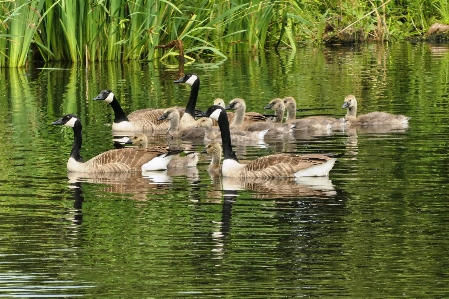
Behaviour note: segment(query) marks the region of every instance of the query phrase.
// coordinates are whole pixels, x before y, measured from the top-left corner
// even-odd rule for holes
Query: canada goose
[[[231,141],[233,142],[252,141],[263,140],[268,130],[256,131],[245,131],[234,128],[231,128]],[[216,139],[220,139],[220,132],[218,128],[213,126],[213,120],[207,117],[203,117],[199,119],[198,118],[196,127],[200,127],[205,128],[205,132],[204,139],[210,141],[215,141]]]
[[[267,117],[259,113],[255,112],[246,112],[246,104],[244,100],[240,98],[235,98],[230,102],[228,106],[225,107],[226,110],[235,110],[235,116],[230,126],[231,128],[235,128],[248,131],[260,131],[272,128],[274,123],[268,121]]]
[[[199,159],[198,155],[199,154],[194,152],[192,153],[187,153],[187,155],[183,156],[178,155],[173,157],[167,166],[167,169],[179,168],[190,167],[196,167]],[[131,143],[139,148],[147,148],[148,146],[148,139],[146,135],[142,133],[138,133],[130,137],[130,139]]]
[[[185,76],[173,82],[176,83],[185,83],[191,86],[191,88],[189,100],[186,106],[184,115],[180,118],[179,125],[179,130],[182,131],[190,127],[194,127],[196,125],[195,114],[195,109],[196,103],[198,96],[200,84],[200,78],[195,74],[186,74]]]
[[[211,155],[211,161],[208,167],[208,173],[216,175],[221,174],[221,164],[222,148],[219,142],[211,142],[209,143],[208,143],[203,151],[203,152],[207,153]]]
[[[345,97],[344,102],[342,108],[347,109],[347,113],[345,118],[349,123],[351,125],[364,126],[379,125],[383,125],[396,126],[402,128],[408,126],[408,120],[411,118],[403,115],[396,115],[384,112],[372,112],[367,114],[361,115],[357,117],[357,101],[354,95],[349,95]]]
[[[192,139],[204,138],[205,133],[205,129],[199,129],[196,127],[198,121],[194,120],[194,124],[195,126],[186,128],[183,130],[180,129],[180,116],[179,111],[175,108],[167,108],[164,112],[159,119],[161,120],[168,119],[170,124],[167,132],[171,137],[191,140]]]
[[[345,128],[345,120],[331,117],[321,116],[312,116],[296,119],[296,107],[297,107],[295,99],[292,97],[285,97],[284,99],[285,109],[287,114],[285,122],[289,124],[294,124],[294,130],[309,131],[315,132],[314,131],[330,133],[333,131],[341,130]]]
[[[167,121],[159,121],[158,119],[163,113],[164,109],[153,109],[149,108],[137,110],[126,116],[121,106],[114,93],[110,90],[102,90],[93,100],[103,100],[111,106],[115,115],[114,121],[112,125],[112,130],[116,132],[123,132],[146,131],[150,132],[168,129],[169,125]]]
[[[240,164],[233,150],[230,136],[229,123],[226,115],[226,111],[220,106],[214,105],[209,108],[204,115],[218,121],[221,133],[224,158],[222,166],[222,173],[224,177],[263,177],[267,178],[282,177],[324,176],[327,176],[337,159],[325,155],[317,154],[298,155],[282,153],[261,157],[247,164]]]
[[[74,136],[74,141],[69,159],[67,163],[67,167],[68,171],[81,172],[125,172],[145,170],[158,170],[167,169],[167,165],[173,157],[173,155],[181,151],[170,151],[163,147],[154,147],[142,149],[127,148],[110,150],[100,154],[92,158],[88,161],[84,162],[80,154],[82,142],[82,126],[80,121],[76,115],[72,114],[68,114],[52,123],[54,125],[65,125],[73,128]]]

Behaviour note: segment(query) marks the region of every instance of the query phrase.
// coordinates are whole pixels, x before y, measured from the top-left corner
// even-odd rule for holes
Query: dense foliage
[[[48,61],[73,61],[140,60],[164,59],[176,55],[183,50],[187,60],[202,57],[226,57],[226,53],[238,51],[257,51],[282,47],[296,48],[299,43],[331,43],[369,41],[383,41],[424,34],[433,22],[449,22],[449,9],[448,0],[282,0],[278,1],[262,0],[217,0],[93,0],[89,1],[69,0],[18,0],[0,2],[0,66],[23,66],[32,59]],[[182,48],[157,48],[173,41],[181,41]]]

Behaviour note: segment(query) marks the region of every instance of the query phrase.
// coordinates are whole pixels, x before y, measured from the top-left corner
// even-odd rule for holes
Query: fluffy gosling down
[[[241,142],[252,141],[263,141],[266,134],[269,130],[257,131],[245,131],[234,128],[231,129],[231,141],[235,143]],[[212,141],[220,138],[220,132],[218,128],[213,126],[213,119],[206,117],[202,117],[197,120],[196,128],[204,128],[205,132],[204,139],[207,140]],[[229,112],[228,115],[229,117]]]
[[[345,118],[350,125],[363,126],[385,125],[398,127],[399,128],[403,128],[408,126],[409,117],[402,115],[396,115],[385,112],[373,112],[357,116],[357,101],[355,95],[349,95],[345,97],[343,106],[341,107],[348,110],[347,111]]]
[[[293,155],[295,154],[277,154],[261,157],[246,164],[240,164],[232,148],[228,119],[225,111],[221,106],[213,105],[203,115],[216,120],[219,125],[221,133],[224,160],[222,166],[222,175],[225,177],[257,177],[266,178],[289,177],[318,176],[328,176],[329,172],[333,167],[336,159],[325,155],[319,154]]]
[[[211,155],[211,161],[207,169],[210,174],[221,174],[221,166],[222,148],[220,143],[212,141],[212,142],[208,143],[202,153],[206,153],[210,155]]]
[[[68,172],[99,173],[128,172],[146,170],[162,170],[167,169],[167,166],[174,156],[181,151],[171,151],[164,147],[138,148],[126,148],[110,150],[102,153],[84,162],[80,154],[82,142],[82,126],[80,121],[76,115],[72,114],[68,114],[52,123],[54,125],[63,125],[73,128],[74,136],[74,141],[67,165]]]

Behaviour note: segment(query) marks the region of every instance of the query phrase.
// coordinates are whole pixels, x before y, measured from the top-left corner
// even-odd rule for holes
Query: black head
[[[218,105],[212,105],[214,106],[210,106],[206,112],[204,112],[200,115],[199,116],[205,117],[209,117],[218,121],[219,116],[223,114],[224,115],[226,115],[226,112],[224,108]]]
[[[103,90],[93,99],[96,100],[102,100],[106,101],[111,94],[113,92],[110,90]],[[113,94],[112,95],[113,97]]]
[[[80,121],[76,115],[72,114],[68,114],[53,122],[52,121],[52,125],[66,125],[64,126],[74,127],[75,123],[77,122],[79,123]]]
[[[191,74],[187,74],[183,77],[179,78],[179,79],[174,81],[174,83],[185,83],[192,86],[195,82],[199,82],[199,76],[193,73]]]

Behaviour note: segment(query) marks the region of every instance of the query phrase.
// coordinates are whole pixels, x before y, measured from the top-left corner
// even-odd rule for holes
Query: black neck
[[[83,160],[80,154],[81,147],[82,143],[82,126],[80,122],[76,120],[74,127],[73,126],[74,137],[74,141],[71,152],[70,157],[74,158],[75,160],[79,162],[83,162]]]
[[[200,82],[199,78],[197,78],[197,80],[192,84],[191,88],[190,97],[188,102],[186,106],[185,113],[187,113],[191,115],[191,116],[195,118],[195,112],[196,102],[198,97]]]
[[[218,119],[218,123],[221,133],[223,152],[224,159],[233,159],[237,161],[239,161],[238,160],[235,154],[232,149],[231,136],[228,119],[224,109],[221,110],[223,110]]]
[[[115,116],[114,123],[119,123],[123,121],[128,121],[128,119],[126,115],[120,105],[114,94],[114,96],[112,101],[110,104],[114,112]]]

